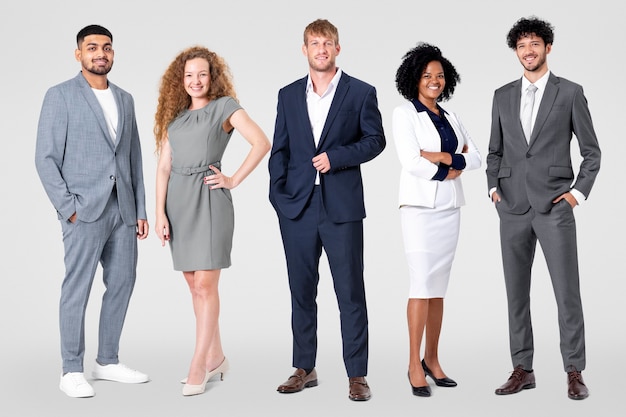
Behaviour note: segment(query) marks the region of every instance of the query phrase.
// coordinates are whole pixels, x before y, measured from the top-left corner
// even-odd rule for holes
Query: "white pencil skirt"
[[[424,299],[445,297],[447,291],[451,269],[457,245],[460,227],[460,208],[454,208],[446,192],[437,194],[443,194],[441,203],[434,208],[430,208],[411,206],[401,206],[400,211],[401,225],[405,251],[409,273],[409,298],[417,298]],[[443,191],[446,187],[439,187],[438,191]],[[440,203],[439,198],[436,203]]]

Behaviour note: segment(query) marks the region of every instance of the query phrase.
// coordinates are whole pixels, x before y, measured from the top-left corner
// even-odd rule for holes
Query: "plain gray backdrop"
[[[0,113],[3,143],[1,170],[2,273],[0,283],[0,414],[7,416],[181,416],[220,415],[303,416],[357,414],[364,416],[457,415],[586,415],[614,410],[621,405],[621,361],[625,347],[624,278],[622,267],[625,229],[620,212],[625,201],[617,184],[623,152],[624,83],[622,47],[625,40],[621,7],[610,0],[522,2],[496,0],[431,2],[400,0],[348,2],[320,0],[313,2],[278,0],[184,1],[24,1],[3,2],[0,6],[0,38],[4,44],[0,72]],[[152,229],[148,239],[139,243],[138,278],[121,341],[120,361],[150,374],[152,381],[138,386],[96,381],[94,399],[69,399],[57,388],[61,367],[58,332],[58,301],[64,270],[60,224],[35,172],[34,152],[38,115],[47,88],[75,76],[81,68],[74,58],[75,35],[85,24],[102,24],[114,34],[115,63],[109,79],[134,95],[143,153],[149,224],[154,227],[154,186],[156,163],[152,130],[160,77],[173,57],[189,45],[203,45],[223,56],[230,65],[241,104],[272,140],[278,88],[307,74],[307,62],[301,51],[304,26],[318,18],[327,18],[339,28],[341,51],[336,63],[348,73],[376,86],[388,144],[381,156],[362,166],[366,192],[365,247],[365,274],[370,323],[370,365],[368,379],[374,393],[370,402],[356,404],[348,400],[336,302],[326,259],[322,255],[319,294],[318,387],[293,395],[279,395],[274,389],[291,374],[290,303],[282,245],[275,214],[268,201],[267,158],[233,194],[236,218],[232,268],[223,271],[221,282],[221,325],[223,345],[232,365],[223,382],[211,381],[204,395],[183,399],[179,379],[186,375],[194,344],[194,319],[188,290],[179,272],[173,272],[169,248],[162,248]],[[537,251],[532,290],[537,388],[507,397],[495,396],[494,389],[506,381],[511,370],[497,215],[488,198],[484,168],[463,174],[467,204],[462,210],[461,234],[446,303],[439,355],[444,368],[460,385],[453,389],[434,387],[431,399],[413,397],[407,380],[408,344],[406,325],[407,274],[396,202],[399,166],[391,132],[391,112],[404,101],[395,89],[394,75],[404,53],[421,40],[438,45],[463,77],[452,100],[443,106],[458,113],[485,158],[488,148],[492,92],[498,87],[522,75],[522,68],[504,38],[518,17],[537,15],[555,24],[555,43],[547,61],[553,73],[583,84],[603,154],[601,170],[589,199],[576,209],[583,303],[586,321],[588,361],[584,376],[592,394],[586,401],[574,402],[566,397],[566,378],[561,361],[555,303],[543,256]],[[96,352],[98,315],[103,289],[100,270],[95,281],[87,313],[85,371],[89,377]],[[224,172],[232,174],[250,147],[236,132],[223,160]]]

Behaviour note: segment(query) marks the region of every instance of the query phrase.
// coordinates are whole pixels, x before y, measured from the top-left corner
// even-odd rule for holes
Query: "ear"
[[[81,50],[77,48],[74,53],[76,61],[79,61],[80,63],[81,54]]]
[[[549,54],[550,53],[552,48],[552,44],[548,44],[547,46],[546,44],[546,54]]]
[[[336,55],[340,55],[339,54],[341,50],[341,48],[340,44],[337,43],[336,46]]]
[[[302,47],[302,52],[304,56],[307,56],[307,48],[306,44],[303,44]]]

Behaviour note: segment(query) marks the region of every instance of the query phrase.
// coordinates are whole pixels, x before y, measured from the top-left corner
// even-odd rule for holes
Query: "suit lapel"
[[[339,111],[346,96],[349,89],[349,81],[350,77],[346,74],[342,73],[338,83],[332,103],[322,131],[318,145],[318,150],[320,149],[324,141],[327,136],[331,126]]]
[[[109,82],[109,87],[114,95],[118,113],[118,122],[116,130],[117,134],[115,141],[115,145],[116,149],[119,144],[122,137],[122,130],[124,125],[125,105],[120,92],[118,88],[113,84]]]
[[[530,146],[535,142],[540,131],[547,119],[550,109],[552,108],[558,92],[558,78],[551,73],[546,84],[546,88],[542,97],[541,101],[531,135]]]
[[[307,81],[308,77],[305,77],[300,80],[300,87],[295,89],[296,96],[295,94],[293,105],[294,107],[294,114],[301,118],[302,118],[297,125],[301,126],[311,126],[311,124],[308,112],[306,91],[307,85]],[[315,141],[313,135],[312,129],[304,129],[305,134],[312,147],[316,146],[315,145]]]
[[[110,147],[113,149],[113,142],[110,136],[106,122],[104,117],[104,113],[100,104],[90,86],[84,77],[80,73],[77,78],[79,78],[80,91],[84,98],[95,115],[99,125],[103,133],[104,137],[107,141]],[[118,97],[116,94],[116,101],[118,101]],[[119,102],[118,107],[119,109]]]
[[[511,89],[509,107],[513,113],[513,120],[517,120],[518,131],[520,140],[527,144],[527,142],[522,125],[520,117],[521,89],[522,82],[521,78],[511,84]]]

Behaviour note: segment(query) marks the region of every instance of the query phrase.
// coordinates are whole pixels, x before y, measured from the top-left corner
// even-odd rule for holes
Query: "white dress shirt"
[[[548,71],[539,79],[533,83],[537,88],[535,95],[534,108],[533,106],[531,126],[534,126],[543,95],[550,75],[550,71]],[[522,77],[521,89],[520,116],[524,105],[525,93],[528,87],[531,83],[526,77]],[[574,188],[569,190],[580,206],[585,199],[586,201],[586,196],[582,193]],[[490,189],[489,195],[491,196],[496,189],[497,188]]]
[[[306,92],[307,108],[311,127],[316,147],[319,145],[319,141],[333,100],[336,90],[336,88],[342,73],[341,69],[337,68],[335,76],[333,77],[326,90],[323,94],[319,95],[314,90],[310,75],[307,78]],[[315,184],[317,185],[320,183],[319,178],[319,171],[316,175]]]

